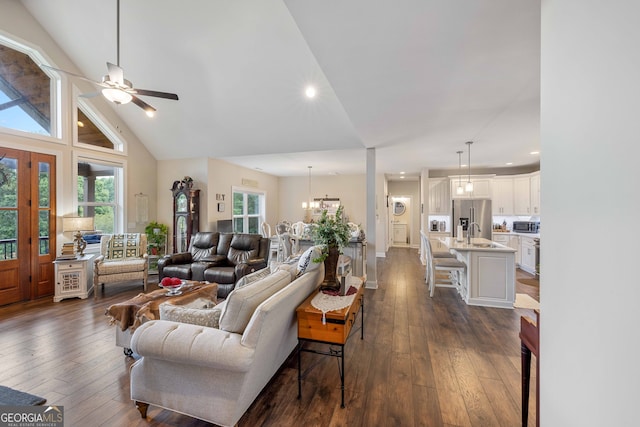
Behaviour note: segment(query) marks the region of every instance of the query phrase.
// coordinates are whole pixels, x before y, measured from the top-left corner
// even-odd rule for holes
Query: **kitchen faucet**
[[[467,244],[471,244],[471,239],[473,232],[473,226],[475,225],[477,229],[478,232],[481,232],[481,230],[478,223],[474,222],[471,222],[468,226],[467,240]]]

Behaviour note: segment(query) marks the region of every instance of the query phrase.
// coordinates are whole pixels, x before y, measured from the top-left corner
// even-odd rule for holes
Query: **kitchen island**
[[[459,242],[453,237],[444,237],[439,239],[450,251],[456,255],[457,259],[465,263],[467,267],[466,272],[461,278],[461,295],[467,304],[490,307],[507,308],[513,308],[515,297],[515,249],[483,238],[472,238],[470,245],[465,239]]]

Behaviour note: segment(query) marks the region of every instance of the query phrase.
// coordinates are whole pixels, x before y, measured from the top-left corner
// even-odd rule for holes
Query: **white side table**
[[[78,297],[85,300],[93,289],[93,263],[91,262],[95,254],[86,254],[76,259],[68,260],[58,260],[54,261],[55,266],[56,278],[54,302],[58,302],[66,298],[71,298]]]

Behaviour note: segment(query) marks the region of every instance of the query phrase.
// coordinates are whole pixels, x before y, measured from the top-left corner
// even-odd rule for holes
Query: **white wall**
[[[340,198],[341,203],[344,207],[344,213],[349,217],[349,221],[359,224],[364,228],[366,224],[366,175],[312,176],[311,181],[311,197],[333,197]],[[305,213],[300,204],[309,199],[309,182],[308,177],[280,177],[280,187],[279,220],[298,221],[304,221]]]
[[[218,159],[209,159],[209,205],[208,220],[209,224],[208,229],[215,230],[217,225],[217,220],[227,220],[232,218],[232,187],[240,187],[249,190],[257,190],[265,192],[267,205],[266,208],[267,215],[266,220],[272,227],[277,223],[278,217],[277,213],[279,201],[279,178],[256,170],[240,167]],[[217,212],[217,200],[215,200],[215,194],[225,194],[225,212]]]
[[[638,48],[640,5],[638,1],[588,2],[581,0],[542,0],[541,148],[542,208],[544,212],[544,224],[541,235],[541,421],[544,426],[638,426],[638,406],[640,371],[638,360],[638,303],[640,299],[639,281],[634,268],[638,263],[638,213],[640,209],[640,170],[638,166],[640,125],[640,52]],[[605,230],[597,229],[604,219],[612,228]]]

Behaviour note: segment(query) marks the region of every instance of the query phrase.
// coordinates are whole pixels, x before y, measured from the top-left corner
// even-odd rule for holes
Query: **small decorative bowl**
[[[166,295],[170,296],[174,296],[181,295],[182,293],[181,289],[186,283],[186,281],[182,280],[181,279],[181,283],[177,285],[165,285],[159,284],[159,286],[167,290],[168,291]]]

